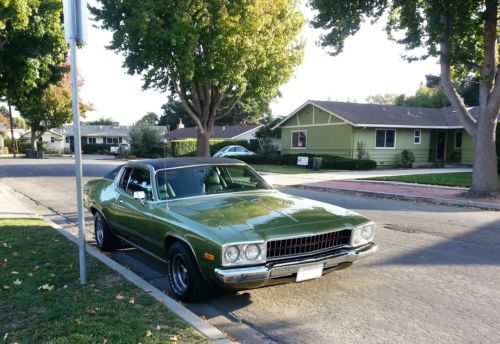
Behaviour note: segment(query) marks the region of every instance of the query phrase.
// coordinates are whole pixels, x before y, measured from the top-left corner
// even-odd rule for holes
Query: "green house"
[[[440,109],[407,107],[388,105],[364,104],[309,100],[278,123],[273,129],[281,128],[282,154],[297,154],[306,153],[332,155],[354,158],[367,155],[381,165],[398,165],[401,157],[401,152],[406,149],[414,152],[416,165],[432,162],[444,162],[471,165],[473,161],[473,145],[471,137],[465,131],[453,109],[449,107]],[[478,108],[470,108],[472,116],[478,116]]]

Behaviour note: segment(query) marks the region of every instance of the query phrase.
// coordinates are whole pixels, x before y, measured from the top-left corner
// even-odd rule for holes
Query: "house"
[[[48,130],[41,135],[38,139],[38,142],[45,144],[45,148],[46,152],[57,153],[62,153],[64,149],[64,136],[59,132],[55,130]],[[30,143],[31,141],[31,129],[21,134],[19,140]]]
[[[380,165],[399,165],[402,150],[411,150],[415,156],[415,164],[423,164],[431,162],[447,162],[470,165],[473,161],[473,143],[471,138],[465,131],[453,109],[449,107],[440,109],[407,107],[388,105],[364,104],[309,100],[276,124],[272,129],[281,128],[282,154],[292,154],[309,153],[341,156],[355,159],[366,154]],[[478,108],[470,108],[472,116],[478,116]]]
[[[256,139],[255,133],[263,126],[261,125],[235,125],[233,126],[214,126],[213,130],[213,134],[211,135],[211,139],[225,139],[244,140],[248,141]],[[165,134],[165,138],[167,141],[181,139],[197,139],[197,127],[184,127],[181,121],[176,130],[171,131]]]
[[[98,125],[80,124],[80,133],[82,146],[89,144],[116,145],[123,143],[129,143],[128,138],[131,126],[120,126],[119,122],[114,122],[110,125]],[[69,124],[62,128],[62,132],[65,137],[64,150],[74,152],[74,131],[73,124]]]

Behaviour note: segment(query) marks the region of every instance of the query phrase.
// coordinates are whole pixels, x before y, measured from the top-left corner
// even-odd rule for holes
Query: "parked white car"
[[[255,155],[255,153],[251,151],[250,151],[244,147],[236,145],[230,145],[232,146],[227,146],[223,148],[213,155],[213,157],[227,157],[231,156],[248,155]]]
[[[121,153],[126,153],[130,152],[131,149],[130,144],[126,143],[120,143],[119,146],[114,146],[110,147],[110,153],[114,155],[117,155]]]

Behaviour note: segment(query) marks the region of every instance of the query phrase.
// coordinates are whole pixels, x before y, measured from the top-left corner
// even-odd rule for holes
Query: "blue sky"
[[[286,115],[308,99],[345,101],[350,100],[364,102],[367,96],[378,93],[412,94],[425,79],[425,75],[430,73],[439,74],[439,67],[435,59],[410,63],[405,62],[400,56],[406,52],[401,46],[388,40],[383,29],[383,21],[373,25],[368,22],[362,26],[360,31],[346,41],[344,52],[336,57],[329,56],[325,50],[316,44],[321,32],[305,25],[301,34],[306,40],[305,56],[302,65],[298,66],[291,80],[280,88],[282,96],[271,103],[273,115]],[[161,113],[160,106],[166,102],[167,95],[154,90],[143,91],[140,76],[130,76],[122,66],[123,57],[105,48],[113,35],[109,32],[89,26],[88,31],[88,41],[85,47],[79,51],[79,71],[85,82],[80,94],[83,99],[94,104],[95,110],[87,115],[87,119],[96,119],[102,116],[114,118],[124,124],[131,124],[150,111]],[[309,20],[312,16],[311,10],[303,5],[301,9]]]

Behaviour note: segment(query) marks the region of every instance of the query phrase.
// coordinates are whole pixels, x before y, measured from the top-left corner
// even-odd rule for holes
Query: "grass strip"
[[[374,180],[391,181],[411,183],[420,184],[435,185],[446,186],[459,187],[463,187],[467,188],[471,186],[472,176],[472,172],[457,172],[455,173],[427,174],[384,177],[365,178],[368,180]],[[500,185],[500,176],[499,174],[498,179]]]
[[[86,287],[79,284],[79,274],[78,251],[76,246],[42,221],[35,219],[2,219],[0,225],[0,338],[6,343],[191,343],[208,342],[202,335],[142,290],[127,281],[121,276],[94,258],[89,256],[87,261],[89,282]]]

